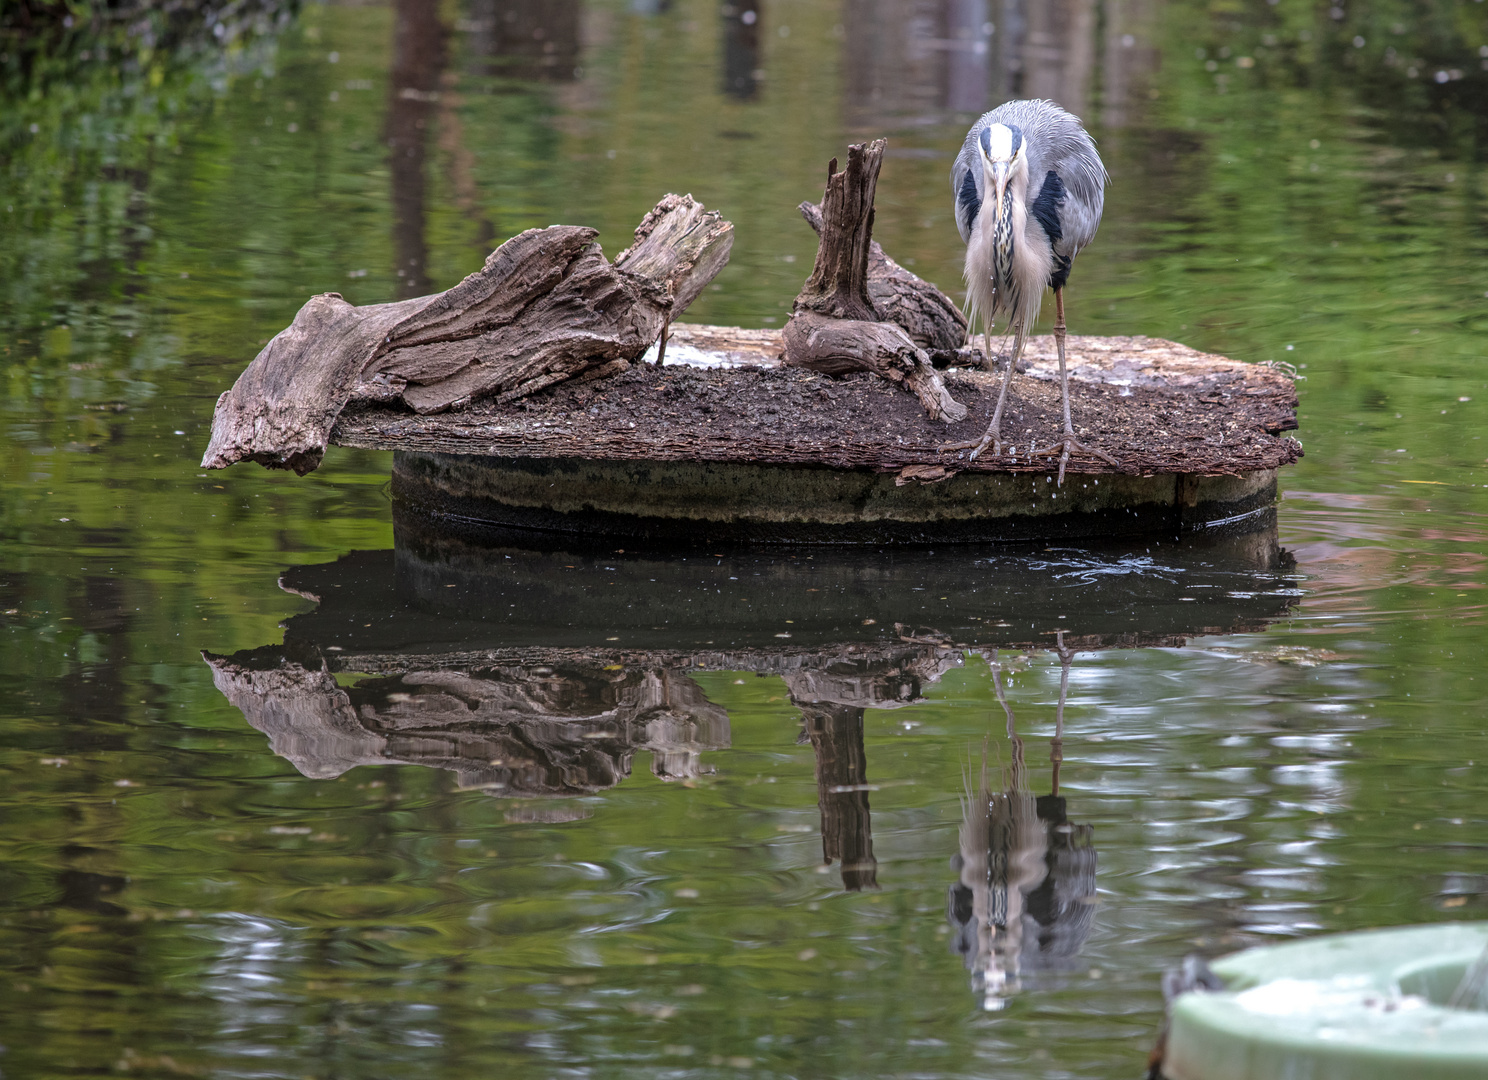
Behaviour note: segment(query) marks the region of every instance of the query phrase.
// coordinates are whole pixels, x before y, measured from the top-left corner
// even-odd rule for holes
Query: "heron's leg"
[[[1012,356],[1005,371],[993,417],[985,434],[977,441],[941,445],[939,449],[943,452],[965,450],[970,449],[969,458],[974,460],[991,444],[993,448],[993,456],[1000,456],[1002,449],[1002,441],[1000,435],[1000,424],[1011,378],[1023,348],[1025,340],[1025,333],[1022,324],[1014,324],[1015,342]]]
[[[1052,769],[1052,792],[1056,797],[1059,793],[1059,779],[1060,767],[1063,760],[1063,736],[1064,712],[1067,699],[1070,670],[1073,653],[1064,643],[1064,631],[1058,631],[1056,650],[1061,660],[1061,675],[1059,695],[1056,711],[1056,726],[1054,738],[1051,740],[1050,757]]]
[[[1054,290],[1056,309],[1054,332],[1057,348],[1060,376],[1063,419],[1063,437],[1061,441],[1041,450],[1032,451],[1031,456],[1049,455],[1059,450],[1060,458],[1057,484],[1062,485],[1066,467],[1071,451],[1077,449],[1101,458],[1111,465],[1117,466],[1115,459],[1103,451],[1086,446],[1075,439],[1071,418],[1066,361],[1066,329],[1062,288]]]
[[[1021,355],[1026,338],[1024,326],[1021,321],[1015,324],[1015,341],[1012,354],[1007,364],[994,413],[987,431],[968,457],[974,459],[991,443],[993,447],[993,456],[1000,456],[1002,451],[1002,441],[1000,435],[1000,425],[1011,379]]]
[[[1063,421],[1063,430],[1066,437],[1064,456],[1061,460],[1060,476],[1062,481],[1064,463],[1068,455],[1069,441],[1073,434],[1069,400],[1066,363],[1066,327],[1062,289],[1055,289],[1056,318],[1054,328],[1060,373]]]

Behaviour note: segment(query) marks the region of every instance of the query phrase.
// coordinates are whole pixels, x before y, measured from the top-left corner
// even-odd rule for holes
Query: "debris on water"
[[[1212,654],[1227,657],[1245,663],[1263,663],[1286,664],[1298,667],[1313,667],[1346,659],[1344,654],[1325,649],[1291,645],[1286,645],[1266,649],[1246,650],[1217,647],[1206,650]]]

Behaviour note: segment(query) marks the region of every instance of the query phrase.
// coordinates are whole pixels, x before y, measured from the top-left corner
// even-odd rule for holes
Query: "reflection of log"
[[[729,718],[683,673],[653,669],[607,670],[603,662],[471,666],[466,670],[405,670],[343,687],[328,673],[271,647],[226,658],[204,654],[218,687],[253,726],[269,735],[272,749],[307,776],[329,779],[361,764],[411,763],[452,770],[463,788],[479,788],[503,796],[556,796],[592,793],[613,786],[629,775],[635,750],[651,751],[653,773],[665,780],[698,776],[700,752],[729,745]]]
[[[882,321],[869,295],[868,283],[874,195],[886,142],[882,140],[850,146],[847,168],[839,174],[833,159],[821,207],[820,242],[813,270],[795,301],[792,317],[784,330],[785,363],[835,375],[866,370],[915,392],[930,417],[951,423],[965,419],[966,409],[950,396],[925,351],[917,346],[901,325]]]
[[[758,0],[749,2],[723,6],[724,43],[723,48],[723,92],[730,96],[747,102],[757,95],[760,74],[759,42],[762,29],[762,3]]]
[[[952,299],[931,283],[910,272],[888,256],[877,241],[870,241],[866,283],[867,294],[878,317],[904,329],[916,346],[932,354],[932,359],[939,359],[938,354],[955,354],[966,340],[967,320]],[[798,208],[809,225],[820,235],[822,228],[822,211],[816,203],[804,202]]]
[[[581,50],[582,0],[474,0],[462,9],[470,29],[466,35],[473,55],[489,58],[484,67],[489,74],[513,79],[573,81]]]
[[[814,749],[824,858],[827,863],[840,859],[844,887],[853,891],[876,886],[876,861],[873,854],[864,739],[864,711],[869,708],[893,708],[922,700],[922,687],[939,680],[945,672],[961,665],[959,651],[916,645],[910,649],[860,650],[851,647],[811,659],[779,657],[777,671],[783,676],[793,704],[802,712],[805,735]]]
[[[349,699],[328,670],[306,668],[292,661],[240,663],[204,654],[217,689],[246,716],[250,723],[269,737],[272,752],[290,761],[304,775],[321,780],[336,777],[355,765],[380,760],[386,744],[384,737],[361,726]]]
[[[829,703],[860,708],[896,708],[923,700],[922,691],[925,686],[938,682],[945,673],[962,665],[963,658],[960,650],[918,644],[872,649],[846,649],[792,665],[777,660],[779,673],[783,676],[792,700],[797,705]]]
[[[429,290],[425,228],[426,138],[433,120],[440,74],[445,58],[445,31],[439,16],[439,7],[424,0],[395,0],[392,42],[393,61],[388,87],[388,99],[384,135],[388,151],[388,166],[391,185],[392,234],[397,296],[403,298],[421,296]]]
[[[513,399],[576,376],[620,369],[657,339],[664,322],[686,308],[726,262],[732,241],[732,225],[687,196],[668,195],[640,222],[633,244],[611,264],[604,259],[591,228],[560,226],[529,230],[498,247],[481,270],[441,295],[357,308],[333,293],[313,297],[218,400],[204,466],[220,468],[246,459],[304,474],[318,466],[336,418],[349,401],[400,402],[420,413],[437,412],[481,398]]]
[[[863,731],[863,708],[854,706],[828,703],[797,703],[803,714],[805,729],[815,754],[824,862],[840,861],[843,886],[850,891],[876,887],[876,861],[873,854]]]

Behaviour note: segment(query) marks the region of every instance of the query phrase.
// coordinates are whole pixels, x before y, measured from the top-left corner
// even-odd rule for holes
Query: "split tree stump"
[[[797,297],[785,333],[785,363],[835,376],[866,370],[914,391],[931,419],[954,423],[966,418],[966,409],[952,397],[935,370],[930,354],[916,343],[904,326],[883,319],[869,295],[869,273],[876,184],[886,143],[881,139],[850,146],[846,171],[837,172],[837,159],[832,160],[819,216],[820,242],[813,270]],[[936,343],[942,341],[937,322],[932,321]],[[814,217],[803,208],[809,222]]]
[[[929,354],[937,367],[954,365],[979,366],[982,353],[966,346],[968,327],[966,318],[954,301],[933,284],[917,276],[888,256],[877,239],[869,243],[867,293],[875,311],[883,321],[894,323],[903,328],[914,343]],[[797,207],[804,219],[820,237],[822,229],[822,212],[819,204],[804,202]]]
[[[624,369],[657,340],[665,324],[688,307],[728,260],[734,226],[689,197],[668,194],[642,219],[633,244],[610,263],[605,260],[592,227],[560,226],[529,230],[507,241],[488,257],[483,268],[443,294],[386,304],[355,307],[333,292],[311,298],[287,329],[271,340],[217,404],[203,467],[223,467],[245,459],[304,474],[319,466],[336,419],[349,402],[402,404],[419,414],[437,413],[481,399],[512,400],[567,379],[599,376]]]

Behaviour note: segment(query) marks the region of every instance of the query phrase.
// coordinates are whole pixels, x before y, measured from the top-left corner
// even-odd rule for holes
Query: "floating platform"
[[[1013,383],[1002,428],[1013,444],[1000,458],[944,449],[977,438],[988,425],[1001,375],[952,367],[942,373],[947,389],[969,412],[952,425],[929,420],[917,397],[870,373],[833,377],[781,364],[781,332],[681,324],[673,326],[663,366],[645,362],[599,380],[564,383],[516,401],[475,401],[456,411],[419,415],[402,406],[352,401],[330,432],[332,445],[394,450],[393,498],[406,511],[453,523],[648,542],[949,543],[1176,533],[1230,527],[1273,506],[1279,469],[1303,456],[1295,438],[1297,397],[1291,376],[1279,368],[1238,362],[1154,338],[1074,337],[1068,339],[1072,408],[1079,439],[1118,461],[1074,455],[1063,485],[1056,484],[1057,458],[1029,454],[1056,441],[1061,425],[1057,360],[1052,337],[1031,338]]]

